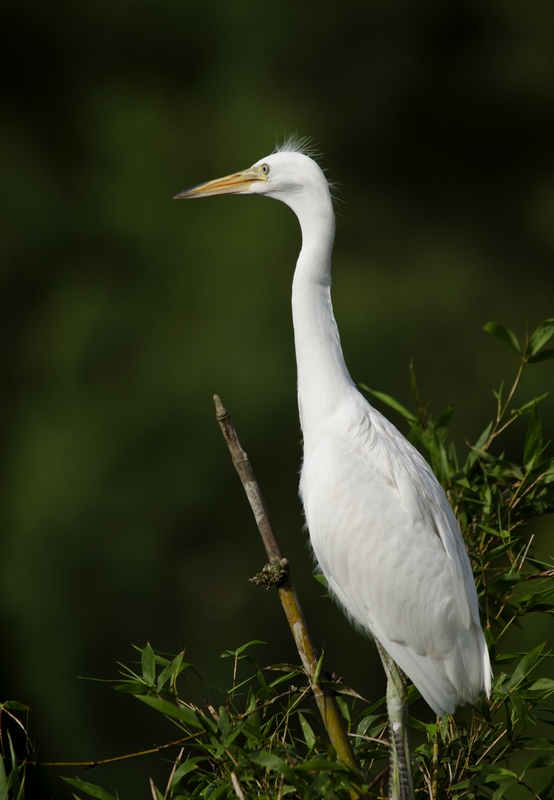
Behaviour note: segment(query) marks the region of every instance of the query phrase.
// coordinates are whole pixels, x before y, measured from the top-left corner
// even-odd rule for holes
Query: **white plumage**
[[[289,205],[298,217],[302,232],[302,245],[293,280],[292,305],[298,375],[298,399],[304,446],[300,490],[314,553],[334,595],[357,625],[373,634],[412,681],[436,714],[451,713],[457,704],[474,703],[483,688],[489,694],[491,677],[489,656],[480,623],[477,596],[470,564],[456,519],[444,493],[424,458],[357,390],[346,368],[330,297],[331,254],[334,236],[334,214],[328,182],[318,164],[295,144],[290,142],[244,171],[187,190],[176,196],[183,199],[221,194],[260,194],[276,198]]]

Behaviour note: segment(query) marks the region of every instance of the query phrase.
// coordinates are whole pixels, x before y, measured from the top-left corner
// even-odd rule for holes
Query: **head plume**
[[[298,152],[310,158],[319,163],[322,156],[321,152],[318,148],[311,136],[303,136],[296,132],[286,135],[282,142],[275,147],[273,153],[290,152]],[[338,183],[334,181],[330,181],[326,176],[336,214],[340,216],[339,204],[343,202],[338,195]],[[326,168],[321,167],[323,172],[326,173]]]
[[[286,135],[282,142],[275,147],[274,153],[287,152],[298,152],[311,158],[317,162],[321,156],[321,153],[315,145],[311,136],[302,136],[296,132]]]

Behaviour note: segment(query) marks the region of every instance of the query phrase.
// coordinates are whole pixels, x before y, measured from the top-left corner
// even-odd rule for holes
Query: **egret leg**
[[[387,710],[389,723],[390,755],[389,800],[414,800],[414,795],[408,734],[408,717],[405,686],[403,678],[398,668],[393,660],[376,639],[377,646],[387,677]]]

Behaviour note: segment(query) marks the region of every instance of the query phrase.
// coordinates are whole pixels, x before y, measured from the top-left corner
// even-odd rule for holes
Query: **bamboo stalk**
[[[338,759],[353,769],[360,771],[344,726],[340,710],[333,693],[317,681],[320,670],[318,654],[309,633],[288,568],[288,562],[283,557],[272,526],[267,507],[247,455],[240,443],[230,416],[217,395],[214,395],[216,418],[220,426],[231,455],[233,463],[238,473],[251,506],[269,561],[269,568],[265,568],[262,577],[265,573],[268,578],[259,577],[259,582],[274,583],[277,587],[280,599],[304,668],[312,684],[315,699],[330,740],[337,754]]]

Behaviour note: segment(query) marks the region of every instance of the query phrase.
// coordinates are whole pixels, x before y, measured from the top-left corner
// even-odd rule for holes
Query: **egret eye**
[[[270,171],[270,168],[268,164],[265,163],[261,165],[261,171],[264,175],[268,175]]]

